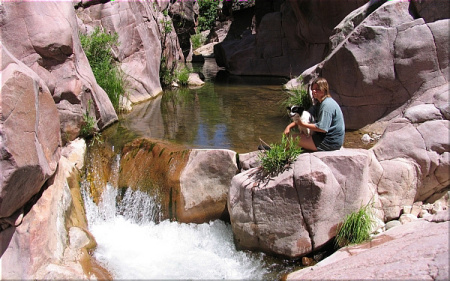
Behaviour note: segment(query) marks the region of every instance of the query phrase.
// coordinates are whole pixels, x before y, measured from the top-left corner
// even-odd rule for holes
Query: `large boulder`
[[[0,164],[0,232],[8,227],[20,225],[24,211],[24,207],[41,188],[44,184],[56,171],[61,152],[60,120],[57,109],[46,83],[34,72],[18,60],[1,43],[0,47],[2,84],[1,83],[0,148],[1,155]]]
[[[86,7],[78,7],[76,12],[80,29],[83,33],[91,33],[97,26],[109,33],[117,33],[119,44],[114,52],[127,81],[126,88],[127,93],[126,98],[134,104],[154,97],[162,92],[160,80],[160,69],[163,57],[169,70],[176,67],[179,61],[184,59],[183,53],[179,45],[178,38],[169,16],[165,16],[161,11],[169,9],[168,2],[130,1],[113,1],[109,2],[92,4]],[[188,11],[191,11],[193,3],[180,5]],[[172,8],[172,13],[181,13],[179,4]]]
[[[448,241],[450,222],[429,222],[425,220],[417,220],[410,223],[392,228],[368,242],[358,245],[354,245],[343,248],[314,266],[297,271],[286,276],[286,280],[325,280],[331,277],[336,280],[387,280],[449,280],[449,265],[448,260],[449,252]]]
[[[333,29],[346,15],[358,7],[364,5],[365,1],[345,1],[345,3],[329,0],[316,1],[310,0],[294,1],[256,1],[256,10],[257,30],[256,34],[248,33],[244,34],[242,39],[225,40],[221,43],[214,46],[214,52],[218,65],[226,68],[230,73],[238,75],[267,75],[291,77],[298,74],[324,59],[328,51],[328,37],[332,35]]]
[[[84,161],[84,154],[86,147],[84,140],[78,139],[63,149],[57,171],[43,191],[39,194],[40,198],[29,210],[21,225],[9,228],[13,231],[7,231],[10,237],[5,237],[5,231],[0,233],[2,241],[2,246],[8,249],[2,249],[2,278],[11,280],[40,279],[57,279],[61,280],[76,279],[80,280],[87,279],[111,279],[111,274],[96,262],[89,254],[95,249],[96,243],[94,238],[87,229],[87,223],[81,200],[81,195],[79,185],[79,169],[82,169]]]
[[[103,129],[117,120],[117,116],[111,103],[105,91],[98,86],[94,77],[88,61],[81,47],[78,35],[78,27],[74,9],[71,2],[58,2],[54,1],[38,2],[21,2],[3,2],[0,8],[0,30],[2,34],[2,43],[11,53],[15,57],[33,70],[46,84],[58,109],[61,123],[61,135],[64,142],[75,139],[80,133],[80,129],[85,121],[83,115],[88,114],[96,119],[96,130]]]
[[[337,152],[306,153],[299,156],[291,167],[277,176],[272,178],[265,177],[260,168],[252,168],[235,176],[232,181],[228,197],[228,208],[237,246],[244,249],[261,250],[274,254],[290,257],[299,257],[321,248],[335,236],[338,224],[351,212],[356,210],[370,202],[374,202],[376,207],[376,192],[370,182],[370,175],[371,163],[373,158],[370,151],[362,150],[343,149]]]
[[[118,188],[129,188],[142,191],[160,200],[156,203],[160,206],[159,220],[169,219],[187,223],[201,223],[216,219],[229,217],[226,206],[228,190],[232,178],[237,174],[236,152],[228,150],[189,150],[175,145],[144,138],[140,138],[128,143],[123,149],[120,161],[120,166],[118,178]]]
[[[410,99],[417,99],[422,95],[432,96],[443,92],[439,87],[448,83],[448,46],[449,42],[448,31],[449,22],[448,15],[445,19],[429,22],[419,17],[413,12],[409,1],[388,1],[365,18],[353,29],[349,28],[355,23],[355,18],[361,17],[367,13],[368,4],[344,20],[337,28],[335,38],[339,34],[345,33],[337,42],[332,43],[336,46],[331,54],[323,61],[302,73],[303,82],[308,82],[313,78],[320,75],[326,78],[330,84],[333,96],[341,106],[344,114],[347,129],[358,129],[375,122],[386,123],[396,117],[404,110],[405,106]]]
[[[226,205],[228,192],[231,180],[237,174],[236,154],[234,151],[226,150],[191,150],[188,161],[180,176],[180,202],[178,220],[185,222],[192,222],[201,223],[216,219],[228,217],[228,211]]]

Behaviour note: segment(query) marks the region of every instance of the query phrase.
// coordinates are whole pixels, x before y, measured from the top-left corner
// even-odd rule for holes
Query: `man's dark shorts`
[[[329,151],[338,150],[342,147],[332,147],[327,145],[323,143],[324,137],[325,139],[325,134],[316,133],[312,135],[312,137],[313,141],[318,151]]]

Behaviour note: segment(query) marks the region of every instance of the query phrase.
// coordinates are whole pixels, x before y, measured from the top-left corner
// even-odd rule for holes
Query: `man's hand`
[[[288,135],[290,132],[290,127],[289,126],[285,128],[284,133],[286,135]]]

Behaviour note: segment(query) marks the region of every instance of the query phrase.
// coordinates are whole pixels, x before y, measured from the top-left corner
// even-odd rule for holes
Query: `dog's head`
[[[289,112],[289,115],[292,119],[297,113],[300,117],[305,109],[303,107],[295,105],[294,105],[290,107],[287,107],[287,108]]]

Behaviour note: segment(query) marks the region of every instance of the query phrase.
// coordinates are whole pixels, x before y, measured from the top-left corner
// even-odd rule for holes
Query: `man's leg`
[[[303,148],[307,150],[313,151],[317,151],[317,149],[316,145],[315,145],[312,137],[302,133],[300,134],[291,134],[295,140],[296,137],[299,137],[299,141],[298,145]]]

